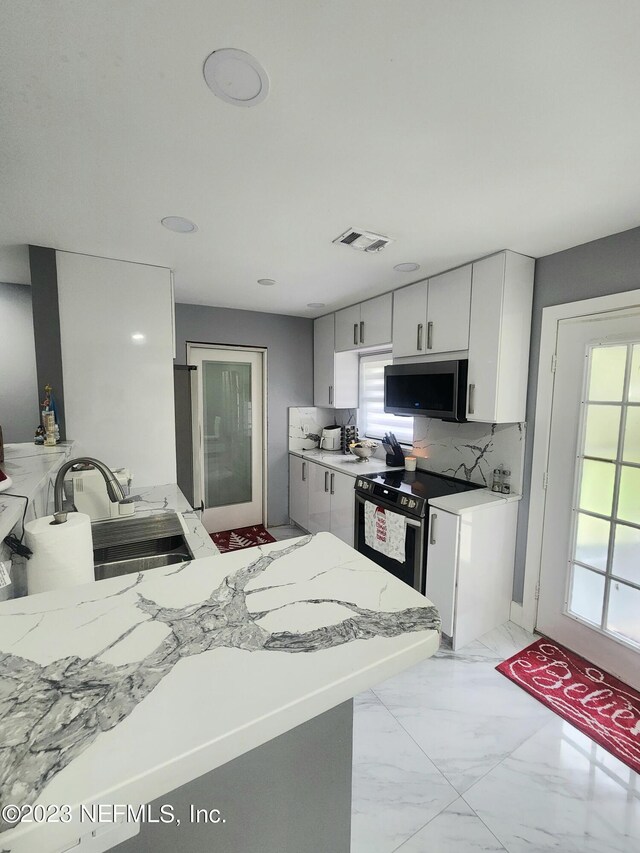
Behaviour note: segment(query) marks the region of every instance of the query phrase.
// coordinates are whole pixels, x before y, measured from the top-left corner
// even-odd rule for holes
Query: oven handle
[[[384,509],[388,509],[391,511],[396,511],[398,515],[403,515],[406,519],[406,524],[411,527],[422,528],[422,523],[411,519],[402,512],[398,512],[393,508],[388,505],[381,502],[367,499],[362,497],[358,494],[356,494],[355,499],[357,503],[365,504],[367,502],[373,503],[375,505],[380,506]]]

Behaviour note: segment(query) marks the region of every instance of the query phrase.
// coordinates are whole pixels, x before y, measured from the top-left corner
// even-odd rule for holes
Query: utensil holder
[[[386,453],[386,465],[394,467],[404,467],[404,454],[400,451],[394,453]]]

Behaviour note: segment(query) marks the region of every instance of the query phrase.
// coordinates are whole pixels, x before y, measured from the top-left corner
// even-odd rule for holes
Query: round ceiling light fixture
[[[307,307],[310,308],[321,308],[325,307],[326,304],[321,302],[309,302],[311,303],[307,303]]]
[[[393,269],[399,272],[413,272],[419,269],[420,265],[411,261],[406,263],[400,263],[394,266]]]
[[[161,224],[166,228],[177,233],[192,233],[197,231],[198,229],[195,223],[185,218],[177,216],[169,216],[161,219]]]
[[[266,279],[259,279],[257,283],[263,286],[274,286],[276,283],[276,281],[272,279],[268,279],[264,278]]]
[[[227,48],[217,50],[210,54],[205,61],[203,71],[205,81],[213,93],[226,102],[241,107],[255,106],[265,100],[269,91],[269,78],[264,68],[254,57],[242,50]]]

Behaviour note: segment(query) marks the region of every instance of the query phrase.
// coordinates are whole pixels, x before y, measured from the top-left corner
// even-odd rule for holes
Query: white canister
[[[87,583],[94,581],[93,550],[90,517],[84,513],[70,512],[63,523],[54,523],[54,516],[47,516],[33,520],[25,525],[26,542],[33,554],[27,562],[27,584],[28,594],[32,594]]]
[[[412,472],[416,470],[417,461],[416,457],[410,456],[405,456],[405,470]]]

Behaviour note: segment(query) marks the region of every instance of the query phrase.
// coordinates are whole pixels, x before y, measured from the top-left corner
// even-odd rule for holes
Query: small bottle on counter
[[[511,471],[508,469],[503,469],[502,474],[502,488],[501,490],[503,494],[511,494],[511,487],[510,483]]]
[[[495,492],[502,492],[503,480],[503,474],[502,470],[500,467],[493,469],[493,474],[492,485],[491,489]]]

